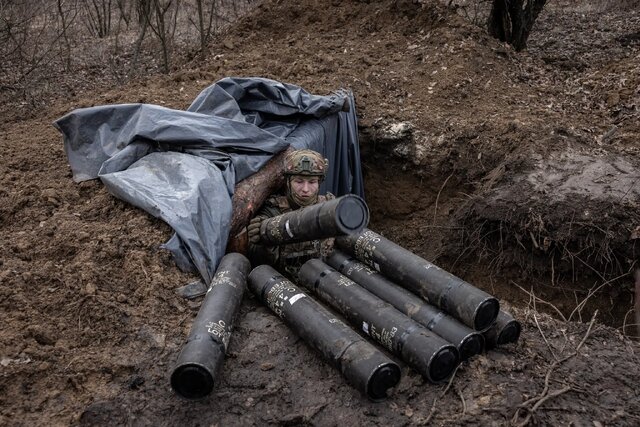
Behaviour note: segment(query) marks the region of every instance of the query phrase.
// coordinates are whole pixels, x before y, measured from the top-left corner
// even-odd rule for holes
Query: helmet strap
[[[291,180],[296,175],[291,175],[286,177],[286,196],[293,210],[301,207],[305,207],[317,203],[318,199],[318,191],[312,199],[307,200],[303,200],[298,197],[293,191],[291,187]]]

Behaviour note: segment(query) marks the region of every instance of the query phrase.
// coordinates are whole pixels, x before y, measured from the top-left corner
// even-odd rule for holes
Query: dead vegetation
[[[189,33],[189,48],[176,43],[170,74],[161,75],[162,60],[158,42],[145,35],[137,68],[130,72],[140,28],[132,8],[127,22],[111,19],[111,34],[95,39],[63,1],[64,24],[59,12],[29,28],[32,39],[44,29],[64,40],[67,27],[70,44],[45,52],[47,44],[6,51],[25,58],[23,65],[2,61],[0,169],[0,307],[5,315],[1,338],[0,419],[4,425],[34,423],[77,424],[133,423],[137,425],[310,423],[332,425],[346,422],[367,425],[423,424],[444,425],[568,424],[637,425],[640,418],[637,345],[626,338],[637,334],[632,288],[640,289],[638,254],[639,84],[637,30],[640,16],[629,2],[550,2],[538,18],[526,50],[519,53],[488,36],[484,27],[469,24],[451,2],[340,1],[266,2],[211,40],[206,58],[199,58],[200,36],[191,23],[177,25],[176,40]],[[167,373],[178,354],[200,303],[182,300],[174,290],[195,278],[180,272],[160,245],[172,232],[165,224],[110,196],[99,182],[72,183],[59,137],[50,122],[74,108],[108,103],[149,102],[182,109],[210,82],[232,75],[258,75],[294,83],[321,95],[343,86],[353,89],[359,114],[367,199],[372,211],[371,228],[502,299],[524,326],[519,344],[487,353],[462,365],[449,383],[433,386],[405,367],[403,380],[385,404],[369,403],[253,298],[245,298],[221,379],[211,397],[202,402],[180,402],[167,386]],[[50,66],[46,72],[33,71],[19,79],[36,62]],[[73,43],[71,20],[79,45]]]
[[[0,54],[3,58],[0,68],[0,97],[3,107],[1,113],[5,116],[12,113],[17,117],[30,117],[51,104],[53,100],[76,96],[97,87],[107,88],[117,86],[161,72],[167,73],[199,55],[210,54],[207,50],[210,42],[256,4],[251,0],[60,0],[54,1],[31,0],[18,2],[0,2]]]

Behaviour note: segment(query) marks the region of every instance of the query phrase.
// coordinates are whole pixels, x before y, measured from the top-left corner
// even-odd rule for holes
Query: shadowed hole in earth
[[[609,180],[606,193],[592,187],[579,188],[590,166],[594,175],[606,169],[604,162],[578,156],[573,161],[538,167],[535,161],[512,169],[520,171],[510,175],[503,172],[496,185],[482,192],[477,182],[464,182],[467,177],[476,175],[478,171],[454,169],[440,173],[447,168],[447,157],[434,158],[427,164],[416,160],[412,137],[405,135],[394,139],[376,130],[364,129],[361,139],[366,198],[371,212],[371,229],[511,305],[536,308],[563,320],[588,321],[595,310],[599,310],[601,322],[620,329],[627,336],[635,336],[633,316],[634,273],[639,246],[620,225],[633,221],[633,206],[625,205],[622,197],[633,183],[632,166],[611,162],[614,168],[629,168],[629,178],[620,184],[620,194],[612,191]],[[548,198],[537,203],[537,189],[526,186],[534,179],[554,187],[554,199]],[[537,206],[545,208],[535,213]],[[503,163],[496,168],[506,169]]]

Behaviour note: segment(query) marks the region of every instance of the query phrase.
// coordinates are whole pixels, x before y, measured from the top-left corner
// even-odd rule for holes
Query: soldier
[[[264,219],[277,216],[287,212],[335,198],[332,194],[328,193],[323,196],[318,194],[320,184],[324,180],[328,166],[328,161],[319,153],[312,150],[305,149],[291,152],[285,157],[284,170],[286,182],[285,195],[274,195],[267,199],[258,214],[250,222],[248,226],[249,248],[249,257],[254,265],[265,264],[270,264],[284,274],[293,279],[297,279],[297,272],[304,262],[312,258],[320,258],[328,254],[333,249],[333,239],[328,239],[275,246],[262,245],[259,235],[260,225]]]

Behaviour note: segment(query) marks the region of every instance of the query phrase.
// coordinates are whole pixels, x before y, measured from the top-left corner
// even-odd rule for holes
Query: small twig
[[[629,188],[624,194],[623,196],[619,198],[618,203],[619,203],[624,199],[640,180],[640,177],[636,179]]]
[[[534,236],[532,231],[529,231],[529,234],[533,244],[536,249],[540,249],[540,247],[535,236]]]
[[[574,295],[574,300],[577,308],[580,304],[580,303],[578,300],[577,290],[576,292],[575,289],[573,293]],[[579,310],[578,313],[579,320],[582,324],[581,310]],[[572,312],[571,314],[573,314]]]
[[[527,251],[527,249],[523,244],[520,239],[518,235],[514,235],[515,238],[517,242],[522,248],[525,251]]]
[[[623,324],[621,328],[622,333],[625,337],[629,338],[629,337],[626,332],[627,326],[627,318],[629,314],[634,312],[635,310],[634,308],[630,308],[626,313],[623,320]],[[631,326],[638,326],[635,324],[631,324]]]
[[[460,366],[459,364],[455,369],[451,376],[451,377],[447,385],[447,386],[443,392],[440,396],[440,397],[444,397],[448,391],[452,384],[455,376]]]
[[[606,280],[599,271],[581,259],[578,255],[579,253],[583,252],[586,248],[576,253],[578,254],[574,254],[567,250],[569,253],[572,259],[576,259],[581,262],[581,263],[592,271],[599,277],[604,281],[606,281]]]
[[[558,308],[554,305],[536,296],[535,294],[531,293],[523,288],[515,282],[512,280],[510,280],[510,284],[511,283],[527,294],[532,298],[540,302],[549,306],[555,310],[561,318],[562,320],[566,322],[567,320],[566,318]]]
[[[455,388],[461,400],[463,408],[462,409],[462,414],[460,415],[464,416],[466,412],[466,404],[465,400],[461,391],[456,387],[457,388]]]
[[[598,311],[596,310],[593,315],[588,328],[583,338],[573,352],[561,359],[554,361],[549,368],[545,378],[543,390],[539,395],[528,400],[519,405],[510,423],[518,427],[522,427],[528,424],[535,411],[541,406],[541,404],[553,397],[555,397],[568,391],[572,390],[572,386],[567,386],[559,390],[549,393],[549,384],[551,376],[555,369],[564,362],[577,355],[579,351],[584,344],[591,333]],[[527,411],[527,415],[521,423],[517,423],[521,410]],[[529,408],[530,404],[534,404]]]
[[[425,421],[425,424],[428,424],[433,415],[435,414],[436,410],[436,404],[439,399],[445,396],[452,384],[455,376],[460,365],[458,365],[455,369],[451,376],[451,377],[446,387],[442,393],[434,399],[434,400],[429,413]]]
[[[439,191],[436,198],[434,212],[433,220],[433,224],[435,224],[436,220],[438,205],[440,195],[446,185],[448,181],[453,175],[453,173],[449,175],[444,182]]]
[[[599,137],[599,144],[604,144],[609,142],[618,129],[617,125],[612,125],[604,134]]]
[[[558,384],[564,386],[570,386],[574,392],[585,394],[587,394],[591,392],[585,388],[578,385],[574,382],[569,380],[553,379],[553,377],[550,381]]]
[[[549,342],[543,332],[540,326],[536,316],[535,313],[535,307],[534,310],[534,315],[533,313],[534,320],[539,331],[546,344],[550,351],[552,356],[553,356],[554,360],[558,360]]]
[[[567,386],[563,388],[547,395],[542,398],[532,407],[531,412],[533,412],[537,410],[542,404],[543,403],[551,398],[555,397],[571,390],[572,390],[572,386]]]
[[[434,399],[428,415],[424,423],[425,424],[429,424],[429,422],[431,418],[435,412],[436,408],[436,404],[438,400],[438,397],[434,398]]]
[[[142,262],[143,261],[139,261],[139,263],[140,267],[144,274],[147,280],[149,279],[149,276]]]
[[[555,361],[557,358],[551,346],[542,330],[540,326],[536,315],[537,309],[535,302],[535,299],[533,299],[533,314],[534,320],[538,329],[540,333],[551,353]],[[533,288],[531,291],[532,295],[533,293]]]
[[[562,360],[563,362],[576,355],[590,334],[597,315],[598,314],[598,310],[596,310],[593,315],[586,333],[582,340],[576,348],[576,349],[573,354],[572,354],[568,356],[564,359]]]
[[[630,274],[631,273],[627,272],[614,278],[604,282],[600,285],[594,288],[590,289],[588,294],[574,309],[569,316],[568,320],[570,321],[576,312],[580,313],[582,309],[586,305],[587,301],[601,289],[605,286]],[[576,258],[582,262],[577,256]],[[605,280],[601,275],[600,277]]]
[[[182,326],[187,319],[192,318],[192,316],[193,315],[189,314],[185,316],[184,316],[179,323],[178,326]],[[238,327],[235,328],[238,329]]]
[[[562,334],[564,338],[564,342],[562,347],[559,352],[560,354],[564,354],[565,350],[566,349],[569,342],[569,340],[566,333],[564,328],[559,330]]]

